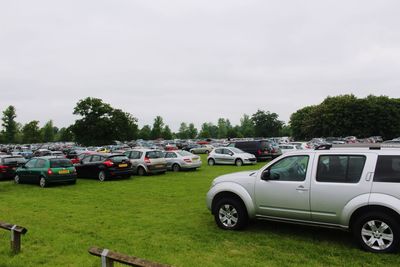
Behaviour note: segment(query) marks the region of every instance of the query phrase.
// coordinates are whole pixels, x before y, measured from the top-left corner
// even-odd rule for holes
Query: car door
[[[223,151],[224,163],[227,164],[234,164],[235,158],[234,153],[229,149],[224,148]]]
[[[32,175],[32,170],[35,166],[37,159],[33,158],[34,159],[31,159],[22,167],[18,170],[18,174],[20,179],[20,182],[24,182],[25,183],[29,181]]]
[[[175,153],[171,152],[167,152],[166,154],[165,152],[165,159],[167,163],[167,168],[171,168],[172,165],[174,161],[174,156],[173,158],[174,154],[176,157]]]
[[[81,162],[79,164],[75,165],[75,167],[77,171],[78,176],[82,178],[87,178],[88,176],[88,165],[91,159],[92,155],[86,155],[86,156],[82,158]]]
[[[131,151],[130,155],[129,156],[130,161],[132,165],[132,167],[134,171],[135,172],[136,172],[139,165],[141,161],[142,152],[138,151]]]
[[[310,205],[310,179],[312,171],[312,166],[314,154],[305,154],[285,157],[264,169],[258,175],[255,187],[255,200],[257,211],[257,216],[287,219],[292,220],[311,220]]]
[[[97,177],[100,171],[100,167],[105,159],[105,157],[98,155],[93,155],[90,161],[87,165],[88,176],[91,177]]]
[[[31,174],[29,183],[33,183],[34,184],[39,183],[40,177],[42,173],[46,166],[46,160],[42,159],[37,159],[37,161],[34,167],[34,168],[31,169]]]
[[[220,149],[215,149],[214,153],[214,157],[215,163],[219,164],[223,164],[225,162],[224,159],[223,149],[222,148]]]
[[[322,152],[314,158],[314,171],[311,182],[311,196],[310,194],[311,213],[313,221],[317,221],[322,223],[337,224],[341,223],[341,215],[346,205],[355,198],[364,199],[364,201],[368,201],[372,186],[372,177],[375,170],[375,165],[377,158],[376,153],[353,153],[349,154],[337,153],[324,154]]]

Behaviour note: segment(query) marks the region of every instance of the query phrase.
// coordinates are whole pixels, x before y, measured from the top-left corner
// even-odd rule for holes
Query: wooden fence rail
[[[26,228],[20,226],[7,223],[3,222],[0,221],[0,228],[7,230],[9,230],[11,233],[11,239],[10,244],[12,252],[15,254],[19,253],[21,248],[21,234],[26,234],[27,230]]]
[[[169,265],[167,265],[154,262],[132,256],[125,255],[117,252],[109,251],[108,249],[104,249],[96,247],[92,247],[89,249],[89,253],[95,256],[101,257],[102,265],[100,266],[105,267],[113,267],[113,263],[116,262],[130,266],[143,267],[172,267]]]

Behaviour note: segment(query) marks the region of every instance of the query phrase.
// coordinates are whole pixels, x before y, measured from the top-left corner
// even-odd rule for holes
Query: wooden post
[[[114,263],[112,259],[108,258],[107,257],[109,251],[108,249],[104,249],[101,254],[102,267],[114,267]]]
[[[18,254],[20,252],[21,246],[21,233],[18,232],[13,229],[11,229],[11,242],[10,240],[11,249],[14,254]]]

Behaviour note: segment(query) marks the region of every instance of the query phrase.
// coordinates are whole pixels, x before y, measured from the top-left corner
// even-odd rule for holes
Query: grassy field
[[[339,231],[269,222],[252,222],[245,231],[236,232],[219,230],[216,226],[205,204],[205,195],[213,178],[219,175],[242,170],[256,169],[263,165],[241,167],[229,166],[206,166],[203,162],[203,167],[195,172],[168,173],[164,175],[144,177],[133,177],[127,180],[109,181],[102,183],[95,180],[80,179],[75,186],[58,186],[42,189],[38,186],[28,185],[15,185],[11,182],[0,182],[0,220],[18,224],[28,228],[28,232],[22,239],[22,253],[16,256],[11,255],[9,249],[9,232],[0,229],[0,266],[100,266],[100,259],[88,254],[87,250],[91,246],[105,247],[120,252],[176,266],[345,266],[400,266],[400,254],[379,255],[363,252],[353,242],[349,234]]]

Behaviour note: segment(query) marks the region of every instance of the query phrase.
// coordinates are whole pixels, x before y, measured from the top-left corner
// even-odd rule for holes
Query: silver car
[[[191,153],[196,154],[207,154],[211,152],[214,148],[212,145],[207,145],[206,143],[205,145],[201,145],[197,147],[195,147],[191,149],[190,150]]]
[[[124,152],[124,153],[130,160],[134,173],[142,176],[143,175],[158,173],[165,173],[167,170],[167,163],[164,157],[164,153],[160,150],[144,149],[135,149]]]
[[[209,155],[207,159],[208,165],[212,166],[216,164],[232,164],[237,166],[241,166],[245,164],[256,164],[257,162],[256,158],[253,154],[247,153],[237,148],[233,147],[221,147],[213,150]]]
[[[398,249],[400,242],[400,149],[386,148],[332,148],[326,146],[321,149],[315,150],[302,150],[288,153],[272,161],[258,171],[243,172],[224,175],[217,178],[212,182],[212,186],[207,195],[207,205],[213,215],[218,226],[224,229],[231,230],[243,228],[249,219],[255,218],[337,228],[351,231],[363,249],[373,252],[392,252]]]
[[[202,162],[200,158],[200,157],[189,152],[182,150],[178,150],[174,151],[169,151],[164,153],[165,158],[167,162],[167,170],[171,170],[176,172],[182,170],[196,169],[202,166]]]

